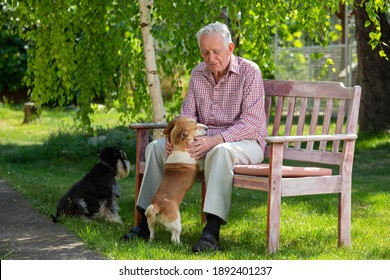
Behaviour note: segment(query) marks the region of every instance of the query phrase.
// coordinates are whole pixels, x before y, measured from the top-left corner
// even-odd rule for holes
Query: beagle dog
[[[172,153],[167,158],[164,168],[164,173],[162,181],[152,200],[152,204],[148,206],[145,212],[150,233],[150,241],[155,240],[155,229],[157,224],[161,225],[172,234],[171,239],[173,243],[179,244],[182,227],[180,216],[179,207],[185,195],[191,188],[199,171],[203,170],[203,161],[192,158],[188,152],[189,146],[194,140],[195,136],[200,136],[205,134],[207,130],[206,126],[202,124],[198,124],[194,119],[182,116],[176,118],[168,124],[164,131],[164,133],[169,139],[173,147]]]

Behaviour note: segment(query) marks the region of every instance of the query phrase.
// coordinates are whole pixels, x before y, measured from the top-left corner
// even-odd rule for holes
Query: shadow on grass
[[[30,145],[22,146],[9,144],[5,145],[0,145],[0,160],[10,163],[23,164],[27,162],[32,162],[41,160],[54,162],[60,158],[72,162],[77,162],[84,161],[90,158],[96,159],[96,150],[103,147],[110,146],[115,146],[119,147],[125,151],[130,161],[135,162],[135,133],[131,130],[124,126],[121,126],[110,129],[97,129],[93,135],[82,133],[77,133],[69,131],[61,131],[52,135],[41,145]]]

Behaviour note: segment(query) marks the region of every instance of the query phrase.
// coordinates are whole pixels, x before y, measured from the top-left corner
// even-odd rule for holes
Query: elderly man
[[[246,59],[233,55],[234,47],[229,30],[225,24],[215,22],[204,27],[196,34],[203,62],[197,65],[192,71],[187,95],[182,106],[181,115],[192,117],[198,122],[208,126],[207,135],[196,139],[191,145],[189,153],[196,159],[205,158],[205,164],[204,169],[207,188],[203,211],[206,215],[207,222],[199,239],[193,248],[193,252],[214,251],[220,251],[219,239],[220,226],[227,223],[231,202],[233,171],[235,164],[256,164],[262,162],[264,158],[265,140],[267,136],[267,126],[264,108],[264,90],[262,76],[258,65]],[[130,230],[122,239],[131,240],[138,237],[147,239],[149,235],[147,220],[144,213],[159,185],[162,178],[164,162],[172,149],[169,139],[161,139],[151,142],[148,146],[146,152],[146,169],[137,204],[138,210],[142,216],[140,224]]]

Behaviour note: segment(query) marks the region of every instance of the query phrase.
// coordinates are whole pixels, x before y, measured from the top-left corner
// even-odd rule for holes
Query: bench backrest
[[[341,83],[333,82],[278,81],[276,80],[264,80],[266,98],[265,103],[265,107],[267,118],[269,125],[270,136],[330,135],[341,134],[355,134],[357,130],[358,112],[360,100],[360,86],[346,87]],[[285,144],[284,158],[294,160],[315,162],[340,165],[342,160],[343,144],[338,140],[333,140],[330,136],[330,141],[310,141],[304,144],[298,141]],[[269,153],[267,146],[266,157]]]

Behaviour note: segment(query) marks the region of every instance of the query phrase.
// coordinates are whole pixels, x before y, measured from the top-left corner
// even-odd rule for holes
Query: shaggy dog
[[[120,216],[118,214],[118,207],[116,201],[120,195],[118,186],[115,180],[127,177],[129,173],[130,165],[125,153],[118,148],[112,147],[106,147],[97,151],[100,160],[96,165],[92,167],[86,175],[78,182],[71,187],[64,195],[58,203],[56,215],[51,215],[54,222],[58,222],[58,218],[62,215],[71,216],[78,216],[85,217],[89,219],[97,218],[101,218],[111,222],[122,223]]]
[[[180,243],[180,236],[182,229],[179,207],[185,195],[192,186],[199,170],[203,169],[202,161],[196,160],[189,155],[188,150],[188,146],[194,141],[194,137],[205,134],[207,127],[198,123],[193,119],[186,117],[178,117],[168,124],[163,133],[168,136],[173,147],[172,153],[168,157],[164,169],[164,173],[162,181],[157,191],[152,200],[152,204],[148,206],[145,212],[150,233],[150,241],[153,241],[155,237],[155,228],[157,224],[161,225],[172,234],[171,239],[173,243]]]

